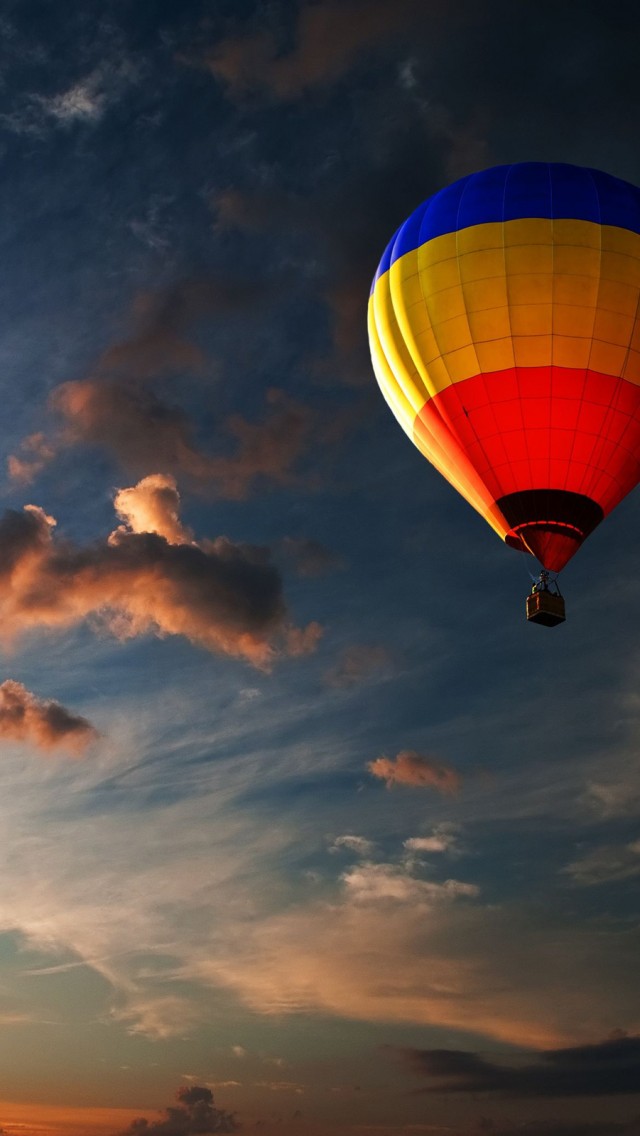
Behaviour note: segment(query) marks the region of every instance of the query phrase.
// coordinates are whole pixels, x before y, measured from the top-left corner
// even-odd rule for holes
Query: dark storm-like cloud
[[[193,334],[199,320],[242,309],[264,298],[264,286],[256,281],[219,277],[179,280],[164,290],[139,294],[133,305],[131,335],[105,349],[94,368],[101,374],[114,376],[123,375],[136,379],[150,378],[158,374],[171,371],[198,370],[204,365],[205,359],[203,352],[194,341]]]
[[[236,1131],[239,1126],[233,1114],[216,1107],[212,1091],[208,1087],[194,1085],[178,1089],[176,1096],[178,1103],[165,1109],[162,1119],[152,1120],[145,1118],[135,1119],[122,1136],[203,1136],[215,1133],[230,1133]]]
[[[116,506],[124,522],[106,539],[81,548],[70,541],[54,539],[55,520],[31,504],[20,513],[9,509],[0,520],[0,636],[9,643],[34,628],[67,628],[89,618],[122,639],[147,633],[182,636],[208,650],[243,658],[262,668],[268,667],[278,654],[302,655],[315,647],[321,630],[316,623],[302,629],[292,626],[283,600],[281,578],[266,549],[233,542],[224,537],[195,542],[178,521],[176,485],[165,475],[158,475],[116,495]]]
[[[232,439],[233,453],[214,457],[200,448],[194,437],[192,420],[177,406],[168,404],[145,385],[132,385],[126,381],[86,379],[63,384],[52,395],[52,407],[65,419],[67,444],[87,443],[108,448],[127,472],[140,475],[159,465],[203,492],[238,501],[249,495],[259,479],[282,485],[293,484],[297,478],[292,469],[303,451],[309,435],[313,416],[309,409],[278,390],[267,392],[267,411],[262,421],[253,422],[238,414],[226,418],[221,428]]]
[[[421,755],[414,751],[402,751],[391,759],[385,756],[381,756],[367,764],[367,768],[374,777],[384,780],[389,790],[395,785],[432,788],[446,794],[456,793],[461,787],[461,778],[456,770],[431,757]]]
[[[583,1121],[565,1122],[557,1120],[535,1120],[513,1126],[494,1125],[489,1121],[481,1122],[476,1128],[455,1134],[448,1130],[451,1136],[520,1136],[640,1136],[640,1120],[634,1120],[630,1122],[604,1121],[595,1122]]]
[[[157,390],[156,382],[166,376],[201,373],[207,364],[205,354],[189,336],[189,330],[201,319],[252,303],[261,293],[260,286],[242,282],[206,280],[181,282],[164,292],[139,297],[135,305],[132,335],[113,344],[99,356],[87,377],[61,384],[50,394],[49,407],[62,425],[49,435],[41,431],[27,436],[8,460],[9,476],[17,483],[28,485],[60,453],[81,444],[107,449],[130,476],[147,475],[160,466],[202,493],[234,500],[246,499],[258,484],[292,485],[298,482],[296,467],[309,442],[315,419],[314,411],[275,388],[267,391],[262,417],[252,421],[239,414],[225,416],[218,424],[218,454],[203,449],[198,442],[194,420],[176,403]]]
[[[392,6],[385,0],[308,0],[297,7],[290,48],[283,50],[278,29],[250,25],[238,34],[222,40],[202,60],[227,87],[234,98],[261,89],[278,101],[291,101],[314,89],[326,87],[344,77],[362,56],[409,38],[429,26],[432,35],[438,30],[445,7],[451,24],[463,4],[445,5],[439,0],[397,0]]]
[[[480,141],[469,124],[458,124],[442,109],[408,99],[407,93],[396,84],[368,97],[354,127],[360,135],[354,151],[360,161],[347,164],[347,169],[308,193],[284,188],[228,187],[212,195],[211,203],[216,226],[223,231],[288,235],[296,231],[307,244],[315,275],[306,285],[313,288],[329,315],[334,355],[317,363],[316,378],[353,387],[372,385],[372,374],[367,339],[366,314],[371,282],[382,253],[399,224],[427,197],[455,177],[470,171],[476,164],[486,164],[479,154]],[[370,105],[372,123],[366,121]]]
[[[617,1036],[596,1044],[543,1051],[534,1062],[527,1064],[508,1064],[488,1060],[474,1052],[458,1050],[431,1050],[405,1049],[400,1051],[404,1060],[415,1073],[428,1078],[431,1082],[425,1092],[497,1093],[510,1097],[564,1097],[622,1095],[640,1092],[640,1036]]]
[[[0,686],[0,739],[5,740],[26,742],[46,751],[56,748],[66,748],[77,754],[81,752],[99,735],[88,720],[71,712],[58,702],[40,698],[28,690],[20,683],[13,680],[5,680]]]

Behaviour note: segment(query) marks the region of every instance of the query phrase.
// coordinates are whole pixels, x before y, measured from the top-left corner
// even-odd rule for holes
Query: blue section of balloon
[[[438,192],[419,206],[396,233],[385,250],[373,283],[401,256],[433,238],[477,224],[508,221],[523,218],[567,218],[614,226],[640,233],[640,190],[631,184],[601,171],[566,164],[533,162],[497,166],[465,177]]]

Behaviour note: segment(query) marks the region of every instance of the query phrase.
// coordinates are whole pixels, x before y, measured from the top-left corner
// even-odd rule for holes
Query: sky
[[[633,492],[592,536],[562,575],[568,622],[553,631],[526,624],[523,607],[535,562],[507,548],[411,445],[386,407],[373,376],[365,332],[368,288],[385,245],[412,208],[454,179],[494,164],[542,159],[588,165],[640,184],[637,6],[630,4],[445,0],[146,0],[61,5],[48,0],[0,0],[0,364],[2,472],[0,486],[0,1130],[12,1136],[172,1136],[258,1130],[270,1136],[635,1136],[640,1130],[639,914],[640,794],[637,604],[640,497]]]

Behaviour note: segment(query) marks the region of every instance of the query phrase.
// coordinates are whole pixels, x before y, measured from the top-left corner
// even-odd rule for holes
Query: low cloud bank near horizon
[[[120,1136],[203,1136],[216,1133],[232,1133],[240,1127],[232,1113],[218,1108],[215,1104],[212,1090],[207,1086],[194,1085],[180,1087],[176,1093],[177,1104],[165,1108],[163,1118],[151,1121],[144,1117],[137,1118]]]
[[[64,539],[54,539],[55,520],[36,505],[26,505],[22,512],[7,510],[0,520],[0,629],[6,645],[34,629],[65,629],[88,619],[119,638],[126,639],[149,633],[159,636],[180,635],[207,650],[243,659],[266,670],[278,655],[302,655],[314,649],[322,632],[317,622],[298,629],[290,621],[282,591],[282,581],[267,548],[238,543],[223,537],[194,541],[178,519],[179,496],[173,479],[160,473],[116,494],[116,508],[124,522],[105,539],[83,547]]]
[[[429,1093],[453,1092],[464,1093],[498,1093],[504,1096],[546,1098],[623,1095],[640,1092],[640,1035],[630,1036],[621,1032],[606,1040],[592,1044],[547,1050],[538,1054],[534,1062],[515,1064],[492,1061],[474,1052],[459,1050],[431,1049],[404,1049],[399,1051],[402,1058],[412,1071],[432,1081],[423,1092]]]

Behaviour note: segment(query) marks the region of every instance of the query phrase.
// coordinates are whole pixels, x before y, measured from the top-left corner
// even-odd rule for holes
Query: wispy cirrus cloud
[[[325,681],[328,686],[336,688],[349,688],[382,676],[389,671],[392,661],[391,652],[384,646],[380,644],[354,644],[344,649],[336,663],[325,673]]]
[[[120,43],[115,51],[104,45],[108,55],[89,67],[74,81],[62,87],[55,94],[44,94],[37,90],[28,90],[15,98],[12,107],[0,116],[3,126],[14,133],[42,137],[53,128],[69,129],[76,126],[93,126],[100,122],[107,113],[125,97],[130,89],[140,78],[140,67],[124,50]],[[45,52],[41,50],[39,62],[45,57]]]
[[[623,845],[601,845],[570,862],[561,870],[562,874],[567,875],[576,885],[588,887],[632,878],[640,875],[640,840],[635,840]]]
[[[484,903],[474,882],[454,878],[438,882],[418,876],[409,864],[364,861],[341,875],[339,893],[332,899],[305,904],[265,918],[259,925],[238,927],[220,955],[203,962],[203,977],[229,985],[255,1011],[270,1014],[313,1011],[369,1021],[411,1022],[464,1030],[533,1048],[550,1048],[584,1036],[586,1023],[601,1033],[616,1012],[626,1024],[634,1018],[625,993],[637,944],[637,933],[606,932],[607,946],[603,952],[602,927],[571,929],[554,924],[541,925],[536,914],[509,903],[501,907]]]

